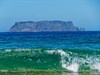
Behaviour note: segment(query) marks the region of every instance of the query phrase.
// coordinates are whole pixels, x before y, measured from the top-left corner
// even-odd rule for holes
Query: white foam
[[[60,54],[61,58],[61,61],[62,67],[72,72],[78,72],[79,66],[80,65],[74,62],[77,62],[73,60],[73,64],[68,65],[68,62],[66,61],[66,57],[69,58],[69,54],[68,54],[64,51],[61,49],[57,49],[59,50],[48,50],[47,52],[50,54],[56,53]]]
[[[11,52],[11,50],[10,49],[6,49],[5,52]]]
[[[69,55],[65,52],[62,50],[58,50],[58,52],[61,56],[61,59],[62,67],[72,72],[78,72],[79,66],[80,65],[76,63],[72,63],[74,64],[69,65],[65,62],[68,62],[64,59],[67,57],[69,58]],[[75,61],[73,60],[73,62],[77,62]]]
[[[48,50],[47,53],[52,54],[56,51],[54,50]]]
[[[60,55],[65,57],[66,55],[67,57],[67,53],[62,50],[57,50]]]
[[[90,67],[90,68],[94,70],[96,70],[100,72],[100,63],[99,62],[94,64]]]
[[[67,65],[63,63],[62,66],[64,68],[66,68]]]
[[[66,67],[67,70],[74,72],[78,72],[79,66],[79,64],[75,63],[72,64]]]
[[[18,48],[13,51],[19,52],[24,51],[31,51],[31,49],[28,49]]]

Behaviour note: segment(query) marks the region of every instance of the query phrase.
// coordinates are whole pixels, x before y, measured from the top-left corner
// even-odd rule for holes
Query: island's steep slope
[[[80,31],[80,30],[78,27],[74,26],[73,22],[71,21],[36,21],[38,22],[30,21],[27,21],[23,22],[17,22],[11,27],[9,31],[12,32],[43,32],[50,31],[48,32],[55,31]],[[83,30],[85,29],[80,29],[82,30]]]

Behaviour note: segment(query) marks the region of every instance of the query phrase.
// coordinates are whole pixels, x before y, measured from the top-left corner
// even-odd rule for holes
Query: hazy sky
[[[68,21],[70,21],[68,20],[73,21],[74,25],[80,27],[85,27],[86,30],[100,30],[100,0],[0,0],[0,31],[8,31],[11,26],[14,25],[15,22],[24,21],[32,21],[49,20],[57,20]]]

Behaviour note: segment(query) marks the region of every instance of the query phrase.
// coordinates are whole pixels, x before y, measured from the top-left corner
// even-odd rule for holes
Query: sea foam
[[[93,66],[92,64],[90,68],[99,72],[100,72],[100,62],[96,63],[94,63]]]
[[[60,54],[61,58],[62,69],[63,68],[64,68],[68,70],[69,71],[74,72],[78,72],[79,66],[79,64],[75,63],[73,63],[69,65],[67,64],[66,57],[69,57],[69,54],[68,54],[64,51],[61,49],[57,49],[59,50],[48,50],[47,52],[50,54],[56,53]]]
[[[58,50],[48,50],[47,52],[50,54],[57,53],[61,56],[61,60],[60,60],[62,68],[63,68],[71,72],[79,72],[79,68],[81,71],[83,69],[84,72],[85,68],[90,68],[90,70],[95,70],[99,72],[100,72],[100,56],[98,55],[94,55],[82,54],[84,55],[72,52],[65,51],[61,49],[56,49]]]

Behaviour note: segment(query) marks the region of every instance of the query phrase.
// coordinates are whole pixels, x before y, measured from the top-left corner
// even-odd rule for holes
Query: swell
[[[52,49],[48,50],[50,49],[40,48],[35,48],[31,49],[33,48],[26,49],[18,48],[16,49],[6,49],[0,50],[0,60],[3,60],[1,61],[0,62],[0,69],[13,69],[18,68],[16,69],[23,68],[27,68],[39,70],[41,69],[44,70],[49,70],[47,69],[56,70],[67,71],[78,72],[91,71],[95,71],[100,72],[100,50],[87,50],[71,49]]]

